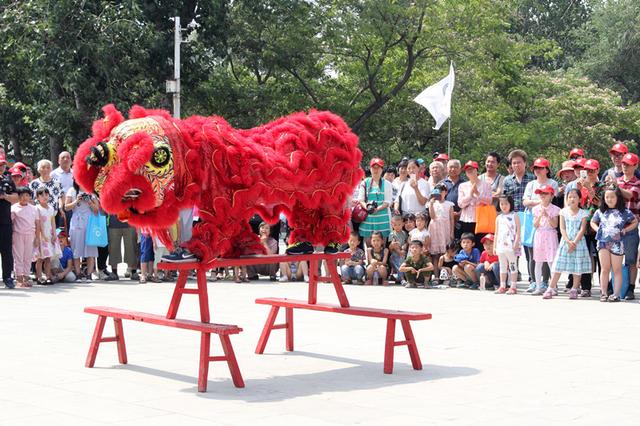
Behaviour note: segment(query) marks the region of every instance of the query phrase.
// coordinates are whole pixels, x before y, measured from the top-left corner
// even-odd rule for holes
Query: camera
[[[10,194],[13,193],[13,189],[12,184],[9,179],[5,176],[0,176],[0,195]]]
[[[376,208],[377,210],[378,205],[377,201],[371,201],[366,204],[367,210],[368,213],[371,214],[375,213]]]

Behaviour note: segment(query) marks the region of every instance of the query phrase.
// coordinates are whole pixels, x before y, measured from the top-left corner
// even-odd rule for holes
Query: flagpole
[[[451,158],[451,115],[448,120],[448,146],[447,153],[450,158]]]

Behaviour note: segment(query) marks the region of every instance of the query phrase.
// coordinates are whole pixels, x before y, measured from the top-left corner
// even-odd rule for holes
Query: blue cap
[[[418,158],[416,161],[417,164],[421,166],[421,165],[425,164],[425,160],[421,158]]]
[[[431,197],[435,196],[439,197],[441,194],[441,193],[440,189],[436,188],[434,188],[431,192]]]

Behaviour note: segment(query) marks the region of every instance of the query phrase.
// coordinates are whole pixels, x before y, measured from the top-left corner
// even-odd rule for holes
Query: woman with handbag
[[[74,181],[73,186],[68,192],[66,196],[65,209],[74,211],[69,225],[70,231],[71,246],[73,253],[73,259],[76,276],[84,281],[91,278],[95,264],[95,259],[98,255],[98,251],[97,246],[90,246],[86,244],[86,235],[90,216],[98,212],[99,206],[97,199],[94,195],[81,191],[77,183]],[[87,271],[85,276],[81,271],[81,259],[85,257],[87,264]]]
[[[381,233],[385,242],[390,232],[390,214],[389,207],[392,201],[392,185],[384,180],[382,176],[384,166],[384,162],[381,158],[373,157],[370,162],[371,177],[364,179],[360,186],[358,197],[358,201],[361,208],[366,210],[368,214],[366,218],[359,226],[359,235],[365,239],[366,246],[370,246],[371,236],[375,230]]]
[[[478,163],[474,161],[469,161],[464,165],[463,169],[469,181],[460,184],[458,195],[458,204],[461,209],[460,217],[461,233],[470,233],[475,236],[474,241],[476,247],[482,247],[481,240],[487,232],[480,233],[476,233],[476,213],[477,207],[491,205],[492,203],[492,197],[491,186],[486,182],[479,179],[478,172]],[[495,220],[495,214],[492,219]]]

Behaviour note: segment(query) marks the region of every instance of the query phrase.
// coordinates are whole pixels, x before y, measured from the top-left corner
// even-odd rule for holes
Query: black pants
[[[464,222],[460,221],[460,235],[466,233],[470,233],[474,235],[474,239],[475,247],[481,252],[483,251],[483,247],[481,242],[482,238],[487,234],[483,233],[476,234],[475,232],[476,222]]]
[[[12,224],[7,224],[5,225],[0,225],[0,256],[2,257],[2,261],[3,281],[10,279],[14,268],[14,262],[12,254]]]
[[[104,247],[98,247],[97,268],[99,270],[106,271],[107,266],[106,263],[109,253],[109,247],[108,245]]]

